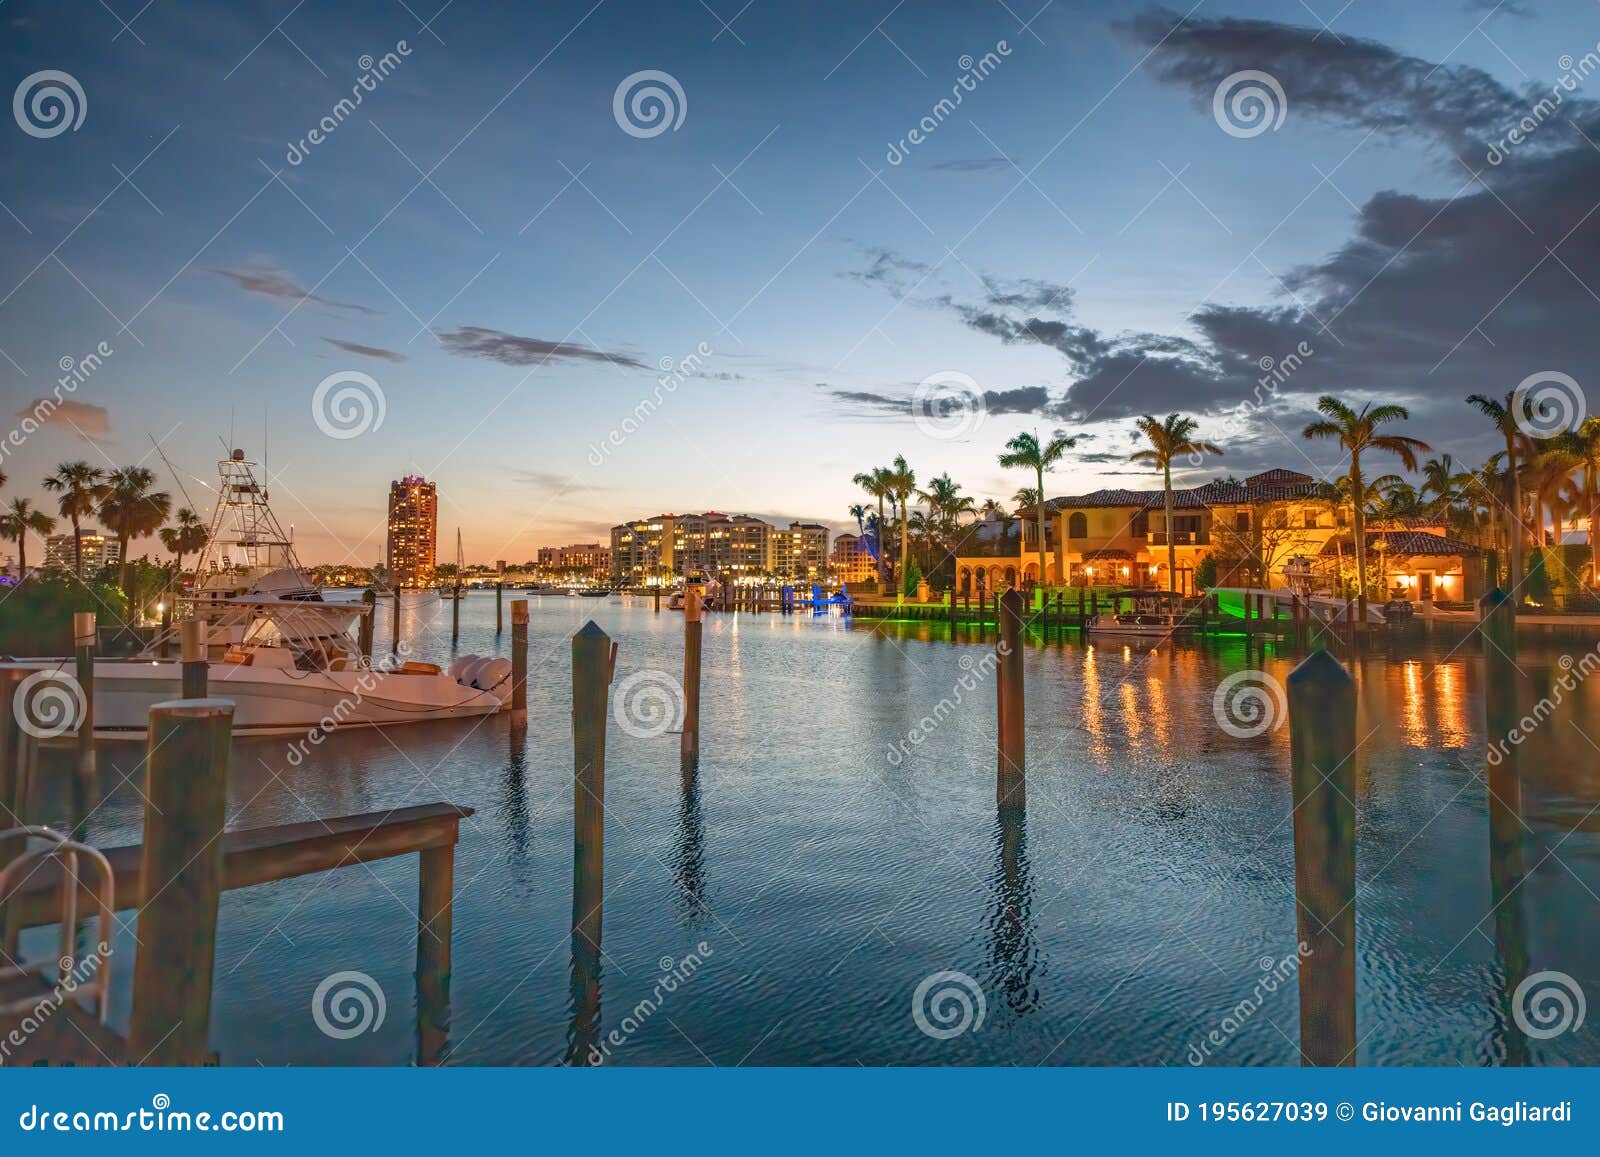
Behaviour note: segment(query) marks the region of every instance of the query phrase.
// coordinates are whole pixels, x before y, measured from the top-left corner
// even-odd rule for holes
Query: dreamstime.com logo
[[[1233,737],[1243,739],[1257,738],[1280,727],[1287,718],[1287,693],[1281,682],[1265,671],[1249,669],[1227,676],[1217,687],[1213,697],[1213,713],[1220,728]]]
[[[368,974],[358,971],[342,971],[330,975],[320,982],[314,992],[311,1003],[312,1018],[318,1029],[327,1037],[337,1040],[346,1040],[380,1029],[386,1019],[386,998],[379,983]]]
[[[20,682],[13,695],[12,714],[21,730],[34,738],[48,740],[74,732],[86,713],[87,704],[85,692],[74,676],[59,670],[42,670],[30,675]]]
[[[1586,1000],[1582,988],[1572,976],[1558,971],[1544,971],[1527,976],[1517,987],[1512,998],[1512,1014],[1517,1027],[1529,1038],[1543,1040],[1551,1039],[1569,1031],[1574,1032],[1582,1028],[1586,1014]]]
[[[682,687],[674,677],[662,671],[645,668],[630,675],[619,684],[613,696],[613,716],[619,727],[630,736],[642,739],[657,738],[682,727],[687,708]]]
[[[342,440],[352,439],[380,428],[386,415],[386,397],[378,382],[368,374],[358,371],[340,371],[324,378],[315,389],[311,401],[312,418],[320,431],[331,438]]]
[[[1521,432],[1531,438],[1549,438],[1569,431],[1581,424],[1586,416],[1586,399],[1583,389],[1572,376],[1558,371],[1542,371],[1526,377],[1513,391],[1514,399],[1515,423]]]
[[[912,1018],[921,1032],[935,1040],[947,1040],[981,1030],[986,1014],[986,997],[980,985],[971,976],[959,971],[942,971],[927,976],[917,986],[912,997]]]
[[[17,125],[28,135],[42,139],[52,138],[70,130],[75,132],[82,124],[86,116],[87,104],[83,88],[72,74],[57,70],[42,70],[29,75],[18,85],[13,98],[13,112]]]
[[[629,135],[641,139],[653,138],[669,130],[676,131],[685,120],[687,107],[686,96],[680,83],[669,73],[654,69],[635,72],[624,78],[615,89],[613,100],[613,112],[617,125]]]
[[[912,399],[912,411],[916,427],[922,434],[937,440],[957,440],[976,433],[987,418],[986,396],[972,377],[958,371],[941,371],[922,380],[917,386]]]
[[[1242,139],[1254,138],[1269,130],[1276,131],[1283,124],[1287,111],[1287,98],[1279,81],[1269,73],[1252,69],[1238,71],[1224,78],[1215,90],[1212,107],[1215,122],[1230,136]]]

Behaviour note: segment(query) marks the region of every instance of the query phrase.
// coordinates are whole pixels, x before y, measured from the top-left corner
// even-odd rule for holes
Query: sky
[[[708,508],[852,527],[853,475],[904,453],[922,480],[948,470],[975,498],[1006,498],[1031,480],[996,464],[1005,442],[1022,430],[1075,434],[1079,445],[1046,484],[1050,495],[1159,482],[1127,461],[1135,416],[1185,411],[1226,451],[1179,481],[1283,467],[1320,475],[1340,469],[1337,448],[1299,438],[1319,393],[1406,404],[1411,433],[1474,465],[1498,440],[1462,399],[1564,374],[1581,409],[1600,343],[1600,78],[1598,5],[1589,0],[1327,0],[1153,4],[1048,0],[918,0],[492,3],[485,0],[245,0],[224,4],[8,0],[0,5],[0,81],[13,92],[12,119],[0,121],[0,426],[1,497],[53,503],[37,481],[64,459],[153,466],[177,501],[209,512],[216,459],[230,443],[268,466],[273,504],[308,562],[378,562],[388,481],[415,472],[439,483],[441,552],[460,528],[469,562],[531,558],[537,546],[596,540],[625,517]],[[100,350],[99,365],[62,390],[63,369]],[[22,417],[58,391],[63,402],[38,429]]]

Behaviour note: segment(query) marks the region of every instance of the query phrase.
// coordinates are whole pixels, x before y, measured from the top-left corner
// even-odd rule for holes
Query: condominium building
[[[409,475],[392,483],[389,495],[387,555],[391,582],[398,585],[413,586],[429,586],[434,580],[437,545],[437,486],[419,475]]]
[[[775,576],[787,580],[807,582],[822,582],[827,576],[828,550],[828,529],[817,523],[791,522],[786,530],[773,530],[770,539],[770,570]]]
[[[643,585],[703,575],[735,580],[741,577],[768,576],[793,580],[820,580],[826,573],[828,529],[816,523],[792,523],[787,531],[752,516],[711,511],[697,514],[662,514],[621,524],[611,529],[611,579],[617,585]]]
[[[835,537],[829,559],[829,569],[832,579],[841,584],[872,582],[877,577],[878,565],[863,536],[847,533]]]
[[[548,578],[579,578],[605,580],[610,577],[612,552],[600,543],[576,544],[560,547],[543,547],[538,550],[537,565],[541,576]]]
[[[105,566],[120,562],[120,548],[116,538],[99,531],[83,528],[78,531],[77,540],[81,544],[82,576],[93,576]],[[43,567],[72,573],[75,563],[74,537],[71,533],[51,535],[47,537]]]

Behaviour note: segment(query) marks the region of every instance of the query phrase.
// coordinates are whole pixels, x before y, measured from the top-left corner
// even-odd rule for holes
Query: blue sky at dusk
[[[6,424],[52,390],[62,362],[107,343],[114,351],[53,423],[5,451],[6,496],[44,496],[37,480],[64,458],[149,465],[156,437],[198,506],[228,437],[259,457],[267,428],[274,503],[312,561],[377,562],[387,481],[417,471],[440,483],[442,541],[460,525],[470,561],[531,558],[536,546],[592,539],[627,515],[709,508],[846,523],[853,475],[903,452],[924,478],[947,470],[979,498],[1008,496],[1028,480],[995,465],[1002,444],[1022,428],[1086,435],[1050,492],[1155,484],[1126,463],[1132,416],[1185,409],[1230,452],[1199,474],[1335,467],[1335,452],[1296,437],[1320,391],[1406,402],[1417,434],[1475,465],[1496,438],[1460,401],[1467,392],[1503,393],[1534,372],[1562,371],[1588,387],[1600,334],[1600,73],[1577,81],[1556,111],[1494,165],[1488,149],[1600,41],[1600,6],[1586,0],[1140,4],[1026,0],[699,3],[254,0],[224,5],[9,1],[0,6],[0,79],[9,93],[41,69],[67,72],[83,90],[82,126],[44,138],[0,121],[0,394]],[[965,374],[986,394],[987,417],[958,440],[930,437],[910,413],[917,383],[939,373]],[[1229,135],[1212,115],[1218,82],[1242,69],[1270,73],[1285,93],[1282,125],[1254,136]],[[346,370],[369,374],[383,394],[382,426],[346,439],[319,430],[312,399],[321,380]],[[641,138],[620,127],[612,105],[619,82],[643,69],[669,73],[684,93],[679,127]],[[596,467],[590,451],[656,391],[661,369],[703,346],[712,354]],[[987,52],[1000,61],[900,164],[885,157]],[[377,59],[405,41],[406,53],[324,140],[287,157]],[[1241,413],[1262,358],[1282,359],[1304,341],[1314,351],[1265,408]]]

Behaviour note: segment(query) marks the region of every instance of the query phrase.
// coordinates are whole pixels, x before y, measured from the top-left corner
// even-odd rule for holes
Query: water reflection
[[[698,761],[690,758],[681,760],[678,820],[673,846],[672,869],[677,887],[673,897],[686,924],[693,926],[703,919],[705,904],[705,846],[702,820]]]
[[[1018,1016],[1039,1007],[1040,993],[1035,977],[1040,968],[1041,954],[1036,935],[1033,915],[1034,881],[1027,854],[1026,809],[1022,803],[1001,803],[997,809],[995,870],[990,888],[991,902],[986,916],[988,973],[985,989],[999,994],[1007,1007]]]

